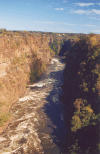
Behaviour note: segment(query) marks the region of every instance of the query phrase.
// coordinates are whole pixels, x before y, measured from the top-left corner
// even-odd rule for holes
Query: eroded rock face
[[[25,93],[27,84],[31,81],[33,83],[36,79],[36,74],[37,76],[38,78],[43,72],[46,68],[46,66],[50,63],[52,56],[53,56],[61,51],[62,45],[65,41],[66,40],[68,40],[68,36],[66,33],[66,37],[62,34],[53,34],[45,33],[43,34],[38,32],[38,33],[23,32],[13,31],[15,32],[7,31],[2,31],[2,33],[0,33],[0,112],[2,112],[8,114],[11,107],[14,102],[18,101],[19,96],[20,97]],[[1,128],[0,126],[0,134],[5,129],[8,124],[9,123],[5,123],[5,126]],[[34,77],[30,76],[31,73]],[[34,73],[34,70],[37,71]],[[12,119],[7,118],[10,120]],[[38,66],[38,67],[35,66],[39,65]],[[37,73],[38,72],[38,76]]]
[[[60,154],[64,138],[66,133],[64,127],[63,118],[62,106],[60,101],[59,100],[59,96],[62,92],[61,87],[61,85],[63,81],[63,77],[62,72],[63,74],[64,65],[60,60],[56,58],[57,59],[52,59],[52,64],[50,65],[42,76],[41,80],[38,83],[31,85],[28,86],[26,93],[22,98],[19,98],[19,101],[13,105],[10,111],[10,112],[14,117],[14,118],[12,122],[4,132],[4,133],[0,135],[0,153],[5,154],[43,154],[41,153],[50,154]]]
[[[8,113],[11,106],[14,103],[25,93],[27,84],[30,80],[30,76],[31,70],[34,70],[33,66],[35,61],[41,62],[40,63],[41,68],[38,67],[39,71],[40,71],[39,74],[40,74],[44,71],[46,67],[45,66],[50,63],[50,60],[53,54],[54,53],[50,51],[49,43],[45,36],[43,39],[42,36],[39,36],[39,37],[27,35],[27,37],[25,36],[17,36],[17,34],[13,34],[12,36],[6,35],[0,36],[0,113]],[[8,126],[8,123],[5,123],[5,126],[2,127],[0,127],[0,134],[6,127],[7,124]],[[12,120],[10,119],[9,119],[10,121]],[[43,40],[42,42],[40,41]]]

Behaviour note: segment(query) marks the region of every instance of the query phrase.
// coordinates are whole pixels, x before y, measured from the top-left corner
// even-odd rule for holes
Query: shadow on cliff
[[[62,47],[59,53],[59,56],[64,56],[64,55],[67,51],[71,49],[71,47],[74,42],[73,42],[69,39],[70,40],[65,41],[63,45],[62,46]]]
[[[53,132],[52,135],[54,136],[53,141],[58,147],[60,150],[60,152],[63,152],[64,150],[64,141],[67,133],[67,129],[65,125],[63,120],[64,112],[65,112],[63,104],[59,101],[59,98],[62,93],[61,86],[63,82],[63,70],[55,72],[51,72],[50,74],[50,78],[54,79],[55,81],[53,86],[53,90],[51,91],[49,96],[45,99],[49,102],[45,104],[44,108],[45,112],[47,115],[51,120],[53,125],[48,125],[48,127],[52,128]],[[56,127],[55,129],[53,126],[54,124]],[[55,70],[55,67],[54,68]]]

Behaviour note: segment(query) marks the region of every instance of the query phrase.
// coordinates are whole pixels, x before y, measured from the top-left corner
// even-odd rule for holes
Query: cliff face
[[[27,84],[31,82],[35,82],[36,80],[40,78],[40,76],[46,68],[46,66],[50,63],[51,57],[63,51],[61,50],[63,46],[68,39],[74,39],[76,38],[76,34],[64,34],[48,33],[34,32],[20,31],[14,31],[14,32],[3,30],[0,34],[0,126],[4,126],[0,128],[0,134],[12,118],[10,114],[9,113],[9,109],[11,108],[12,104],[16,102],[25,92]]]
[[[49,45],[49,41],[50,41],[49,37],[41,35],[33,35],[29,33],[25,32],[26,33],[22,34],[18,32],[12,33],[7,32],[5,33],[0,35],[0,114],[1,114],[0,118],[1,120],[0,124],[1,126],[5,123],[4,122],[8,120],[10,116],[8,113],[11,106],[14,103],[25,93],[27,83],[31,81],[32,82],[33,82],[38,78],[39,78],[42,73],[45,69],[47,64],[49,64],[51,59],[52,55],[54,55],[53,51],[50,49]],[[2,133],[2,129],[1,127],[1,131]]]

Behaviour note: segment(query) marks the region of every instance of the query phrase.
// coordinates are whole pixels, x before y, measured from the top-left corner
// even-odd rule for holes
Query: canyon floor
[[[63,83],[63,72],[65,65],[63,62],[63,58],[59,57],[53,57],[51,63],[47,68],[47,69],[41,77],[41,79],[37,82],[35,84],[29,85],[24,96],[18,99],[20,100],[14,104],[10,110],[10,113],[14,116],[13,120],[9,125],[7,129],[0,135],[0,154],[52,154],[64,154],[64,148],[65,150],[64,141],[66,136],[67,130],[63,120],[64,114],[64,107],[60,101],[59,98],[62,93],[61,86]]]

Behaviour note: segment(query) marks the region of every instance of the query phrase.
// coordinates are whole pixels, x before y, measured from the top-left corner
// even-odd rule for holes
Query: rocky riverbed
[[[60,101],[59,102],[59,97],[62,93],[61,86],[63,82],[63,72],[65,65],[62,61],[62,58],[58,57],[54,57],[51,62],[47,69],[41,77],[40,81],[32,85],[28,85],[28,87],[25,95],[21,98],[19,98],[19,101],[14,104],[11,109],[10,112],[13,116],[14,117],[12,122],[8,127],[0,136],[0,154],[52,154],[60,154],[64,153],[64,140],[66,136],[67,130],[63,120],[64,112],[64,107]]]

